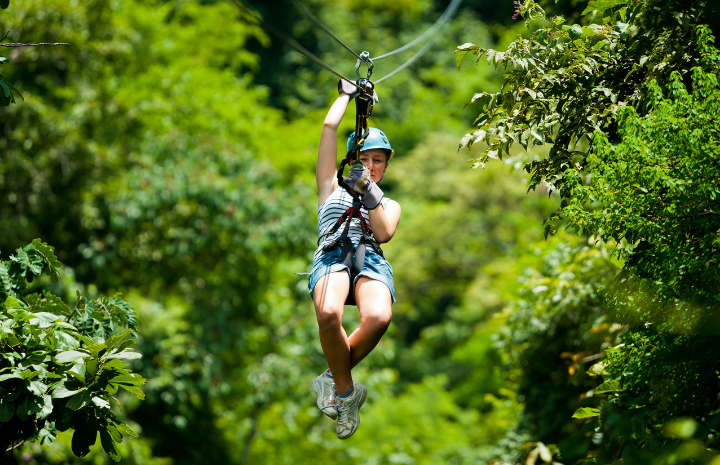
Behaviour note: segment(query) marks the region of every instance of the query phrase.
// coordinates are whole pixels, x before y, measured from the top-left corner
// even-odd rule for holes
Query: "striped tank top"
[[[318,223],[319,237],[322,238],[319,246],[314,255],[314,261],[318,260],[324,253],[324,246],[336,240],[342,235],[345,225],[341,225],[335,233],[331,235],[327,235],[338,220],[353,204],[353,199],[344,188],[338,187],[322,205],[318,208]],[[348,235],[356,248],[362,236],[361,224],[359,218],[353,218],[349,228]],[[368,210],[361,206],[360,211],[368,226],[370,226]],[[382,206],[386,208],[391,199],[384,197],[381,202]]]

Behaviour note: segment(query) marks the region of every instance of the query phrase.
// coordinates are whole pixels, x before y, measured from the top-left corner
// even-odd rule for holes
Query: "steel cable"
[[[333,33],[316,17],[303,5],[297,0],[291,0],[292,3],[299,9],[312,21],[345,48],[349,51],[357,58],[362,60],[361,57],[348,46]]]
[[[432,29],[433,33],[423,47],[413,56],[403,64],[390,73],[384,76],[375,82],[377,84],[397,74],[405,69],[416,61],[429,49],[432,44],[434,39],[432,36],[453,18],[462,0],[452,0],[441,17],[428,31],[409,44],[372,60],[373,61],[398,53],[401,51],[405,50],[413,45],[424,36],[428,34]]]
[[[452,0],[438,20],[424,33],[411,42],[395,50],[371,59],[375,61],[400,53],[412,47],[423,40],[426,36],[430,35],[431,36],[444,26],[456,13],[462,0]]]
[[[332,68],[296,41],[283,33],[270,24],[264,21],[259,13],[253,10],[242,0],[229,0],[237,7],[248,15],[254,18],[262,27],[275,35],[285,42],[297,51],[317,64],[331,72],[342,79],[350,82],[354,82],[347,78]]]

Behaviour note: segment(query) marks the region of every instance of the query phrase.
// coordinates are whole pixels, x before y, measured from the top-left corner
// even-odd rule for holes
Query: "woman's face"
[[[360,152],[359,156],[359,160],[365,164],[370,171],[371,179],[377,183],[381,180],[388,165],[387,156],[384,150],[380,149],[369,149],[369,150]]]

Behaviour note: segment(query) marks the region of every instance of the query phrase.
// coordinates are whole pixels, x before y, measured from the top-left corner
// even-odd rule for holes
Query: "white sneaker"
[[[312,385],[313,389],[318,396],[317,401],[318,408],[327,416],[334,420],[337,419],[338,413],[336,407],[336,398],[337,394],[335,385],[332,378],[331,378],[326,371],[312,381]]]
[[[366,399],[367,393],[367,388],[363,385],[359,383],[354,383],[354,393],[349,397],[343,400],[338,394],[336,402],[337,403],[338,421],[336,427],[336,434],[339,439],[346,439],[352,436],[358,428],[360,421],[359,410]]]

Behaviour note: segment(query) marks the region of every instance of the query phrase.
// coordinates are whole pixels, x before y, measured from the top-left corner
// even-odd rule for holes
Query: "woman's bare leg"
[[[328,274],[319,280],[314,289],[314,301],[319,330],[321,345],[334,380],[338,392],[343,394],[351,390],[353,386],[350,361],[350,344],[346,333],[342,326],[342,320],[344,305],[349,289],[349,277],[347,271],[341,271]]]
[[[389,326],[392,314],[392,298],[388,287],[382,282],[362,276],[357,280],[355,295],[360,315],[360,326],[348,338],[350,349],[350,368],[354,367],[374,349]],[[331,372],[335,375],[331,367]]]

